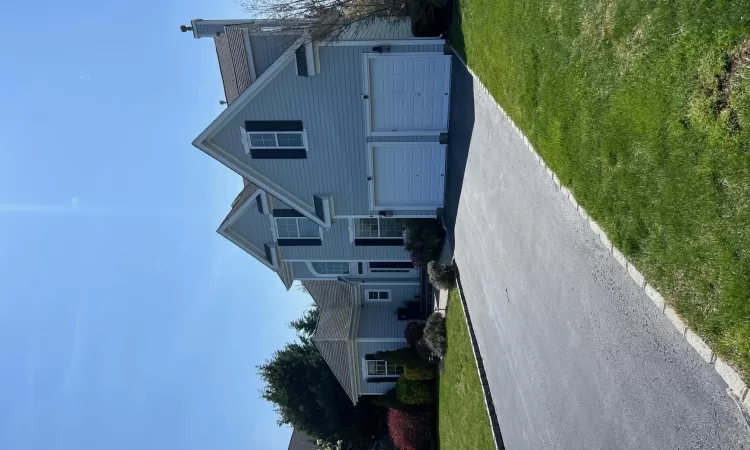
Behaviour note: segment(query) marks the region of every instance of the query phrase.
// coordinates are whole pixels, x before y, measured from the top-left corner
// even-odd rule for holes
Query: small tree
[[[446,290],[454,288],[456,285],[456,277],[454,268],[452,264],[441,264],[435,261],[430,261],[428,265],[428,274],[431,284],[442,290]]]

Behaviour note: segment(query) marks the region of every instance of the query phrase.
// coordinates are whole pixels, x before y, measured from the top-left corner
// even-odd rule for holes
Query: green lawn
[[[700,335],[750,379],[750,40],[750,2],[737,1],[537,0],[459,0],[451,40],[501,105],[509,113],[564,184],[571,188],[580,204],[602,225],[616,246],[622,250]]]
[[[454,450],[467,449],[476,450],[495,450],[490,423],[485,406],[479,377],[474,359],[468,330],[464,316],[463,308],[457,293],[454,289],[451,293],[447,310],[446,324],[448,343],[448,349],[445,359],[445,372],[439,377],[439,397],[438,418],[440,448]]]

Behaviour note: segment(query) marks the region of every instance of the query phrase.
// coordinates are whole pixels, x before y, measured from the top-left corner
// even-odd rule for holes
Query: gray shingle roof
[[[308,280],[303,283],[320,310],[319,320],[312,340],[342,386],[354,403],[358,400],[354,385],[354,369],[353,365],[354,353],[352,336],[355,311],[357,304],[357,287],[337,280]]]
[[[228,221],[232,216],[259,188],[255,185],[247,180],[243,178],[244,188],[240,192],[232,203],[230,211],[222,222],[222,225]]]
[[[289,445],[288,450],[315,450],[319,448],[316,443],[316,439],[307,434],[300,430],[294,429],[291,437]]]
[[[224,87],[226,100],[229,105],[251,84],[248,60],[241,28],[230,26],[225,26],[223,32],[214,38],[220,70]]]

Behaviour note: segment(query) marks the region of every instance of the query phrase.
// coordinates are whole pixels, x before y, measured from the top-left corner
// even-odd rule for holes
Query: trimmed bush
[[[448,290],[454,288],[456,285],[456,277],[454,268],[452,264],[441,264],[435,261],[429,261],[427,268],[430,283],[439,289],[444,290]]]
[[[406,340],[409,347],[414,347],[418,341],[422,338],[425,325],[424,323],[416,322],[409,322],[405,329],[404,335]]]
[[[430,364],[437,364],[440,362],[440,358],[434,354],[430,348],[425,344],[424,339],[420,339],[415,345],[414,348],[421,359],[426,362]]]
[[[439,222],[434,219],[408,219],[404,221],[404,246],[411,254],[412,263],[417,267],[423,267],[427,262],[438,259],[442,251],[445,234],[445,232]]]
[[[443,358],[447,350],[447,335],[445,322],[445,318],[439,313],[433,313],[428,318],[424,331],[423,341],[436,356]]]
[[[430,432],[430,419],[429,415],[422,413],[412,413],[393,409],[388,410],[388,428],[391,439],[397,448],[401,450],[420,450],[425,448],[428,444]]]
[[[431,380],[435,378],[435,371],[434,367],[430,366],[415,367],[407,366],[404,369],[403,376],[410,380],[420,381]]]
[[[391,363],[403,366],[419,367],[427,365],[414,348],[410,347],[404,347],[396,350],[384,351],[376,352],[373,358],[387,361]]]
[[[429,404],[434,403],[435,396],[434,387],[429,383],[422,381],[411,380],[403,376],[398,379],[396,386],[396,392],[398,400],[405,404],[410,405]]]
[[[401,411],[415,411],[415,405],[408,405],[401,402],[397,397],[395,387],[383,395],[377,395],[369,396],[371,402],[377,405],[382,406],[386,408],[393,409]]]

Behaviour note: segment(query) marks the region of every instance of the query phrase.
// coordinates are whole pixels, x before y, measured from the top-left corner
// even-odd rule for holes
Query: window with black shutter
[[[245,126],[242,130],[242,140],[245,151],[253,159],[307,159],[307,139],[302,121],[246,121]]]

